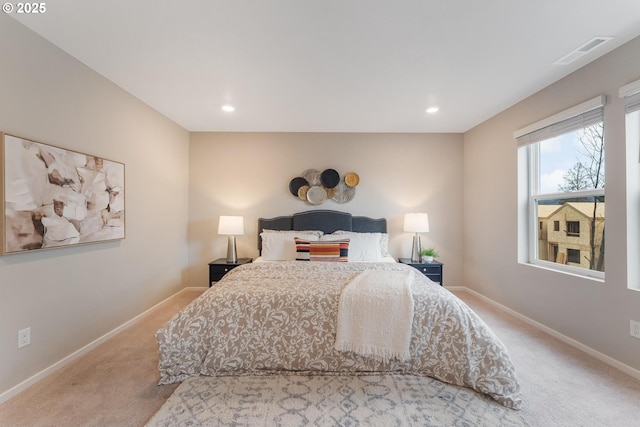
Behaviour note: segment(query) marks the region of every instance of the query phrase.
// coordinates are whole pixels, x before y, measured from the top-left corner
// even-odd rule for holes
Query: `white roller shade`
[[[640,110],[640,80],[636,81],[622,87],[619,91],[619,95],[621,98],[625,98],[625,109],[627,113]]]
[[[602,122],[604,113],[604,107],[606,100],[606,96],[600,96],[547,118],[514,132],[514,136],[519,146],[524,146],[561,135]]]

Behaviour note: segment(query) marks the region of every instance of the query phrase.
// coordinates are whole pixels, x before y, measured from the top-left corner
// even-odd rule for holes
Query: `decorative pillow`
[[[336,262],[347,262],[349,254],[349,238],[345,239],[330,241],[312,241],[295,237],[296,249],[296,260],[301,261],[313,261]]]
[[[296,248],[296,261],[310,261],[310,241],[305,239],[295,237],[297,238],[294,239]]]
[[[262,248],[261,257],[267,261],[288,261],[296,259],[296,247],[294,239],[296,236],[300,236],[312,241],[317,241],[319,237],[315,234],[305,234],[304,232],[295,234],[285,232],[263,231],[260,235],[262,242]]]
[[[332,241],[348,237],[350,241],[349,248],[349,262],[376,262],[382,260],[381,237],[381,233],[362,233],[342,231],[337,231],[332,234],[323,236],[319,239],[322,241]]]

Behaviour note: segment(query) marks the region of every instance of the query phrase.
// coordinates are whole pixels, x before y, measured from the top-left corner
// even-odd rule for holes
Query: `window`
[[[566,234],[569,236],[580,236],[580,222],[578,221],[567,221],[566,230]]]
[[[640,255],[640,140],[640,79],[619,89],[619,96],[624,99],[626,115],[626,165],[627,181],[626,190],[627,222],[626,226],[628,239],[627,240],[627,287],[631,289],[640,290],[640,265],[638,261]]]
[[[527,253],[519,257],[521,261],[560,270],[604,279],[605,263],[605,144],[603,120],[604,97],[598,97],[516,132],[518,146],[521,211],[520,217],[523,224],[519,237],[529,243],[518,246]],[[548,223],[541,228],[547,230],[545,235],[539,231],[538,222]]]
[[[567,262],[572,263],[580,263],[580,250],[576,249],[569,249],[568,247],[567,252]]]

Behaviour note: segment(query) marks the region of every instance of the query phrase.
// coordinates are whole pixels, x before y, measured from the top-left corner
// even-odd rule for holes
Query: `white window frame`
[[[624,86],[619,89],[619,97],[623,99],[625,104],[625,125],[627,156],[626,162],[627,184],[626,189],[627,211],[627,288],[631,290],[640,291],[640,264],[637,259],[640,254],[640,223],[638,219],[640,215],[640,192],[637,187],[640,180],[640,79]]]
[[[530,143],[527,135],[541,131],[558,123],[578,116],[598,108],[603,108],[606,102],[606,96],[599,96],[514,132],[514,137],[518,142],[518,150],[523,151],[526,156],[526,171],[519,170],[521,177],[527,180],[526,186],[519,187],[527,191],[526,233],[518,237],[528,239],[527,255],[521,258],[526,263],[548,269],[600,280],[604,280],[605,272],[564,264],[539,259],[539,250],[538,245],[539,229],[538,225],[539,221],[537,209],[538,201],[576,198],[583,197],[605,196],[605,189],[596,189],[554,193],[539,195],[539,143],[545,139]]]

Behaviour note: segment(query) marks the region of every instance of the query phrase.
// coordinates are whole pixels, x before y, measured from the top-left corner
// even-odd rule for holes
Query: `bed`
[[[259,261],[235,268],[170,320],[156,335],[159,351],[160,384],[170,384],[198,375],[217,376],[290,374],[357,375],[389,372],[432,377],[448,383],[468,387],[488,395],[508,408],[519,409],[522,403],[519,384],[509,355],[504,345],[480,318],[454,295],[407,265],[391,262],[387,247],[386,220],[354,216],[343,212],[315,210],[282,217],[259,220]],[[338,348],[338,338],[344,326],[343,297],[353,282],[365,275],[375,278],[405,277],[411,298],[411,311],[405,357],[381,357]],[[271,238],[280,243],[289,239],[303,239],[306,243],[349,240],[350,244],[347,262],[315,262],[304,257],[304,244],[293,243],[295,259],[291,259],[291,244],[273,244]],[[365,248],[372,243],[376,250]]]

